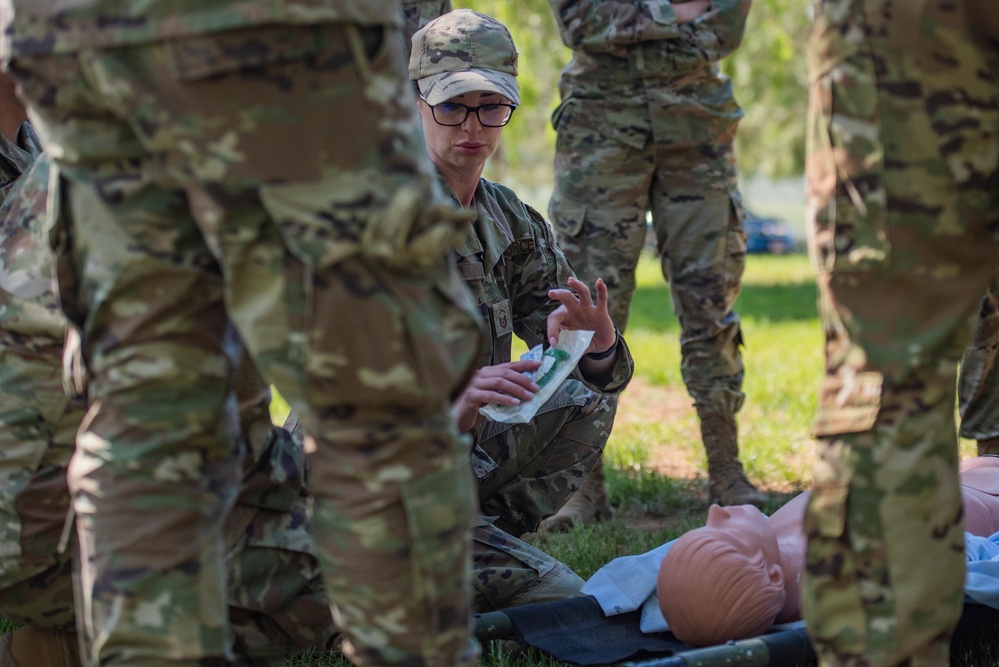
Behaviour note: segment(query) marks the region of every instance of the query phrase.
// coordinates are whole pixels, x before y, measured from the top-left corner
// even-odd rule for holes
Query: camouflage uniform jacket
[[[6,198],[9,188],[28,168],[37,156],[43,150],[41,142],[30,123],[26,121],[19,130],[17,142],[12,142],[0,133],[0,204]]]
[[[466,240],[457,250],[457,268],[469,287],[490,333],[486,338],[477,367],[511,362],[512,340],[514,333],[530,347],[547,340],[547,318],[560,304],[547,296],[550,289],[567,288],[567,281],[572,272],[568,262],[555,240],[551,229],[540,213],[520,200],[511,189],[481,178],[472,203],[477,215]],[[617,394],[627,385],[633,375],[634,363],[623,337],[619,335],[617,359],[608,373],[600,378],[586,378],[577,369],[573,374],[592,390],[607,394]],[[443,187],[450,193],[450,187],[442,180]]]
[[[270,24],[305,24],[337,22],[399,26],[402,16],[398,0],[143,0],[3,0],[0,13],[3,32],[0,51],[5,58],[15,55],[41,55],[72,52],[84,48],[117,46],[161,41]]]
[[[746,9],[741,0],[715,0],[710,11],[693,21],[678,25],[670,2],[663,0],[549,0],[562,41],[573,50],[572,59],[563,71],[560,84],[563,107],[574,100],[585,99],[595,128],[640,149],[653,131],[667,130],[687,136],[713,135],[727,132],[743,115],[734,100],[729,80],[719,72],[718,62],[740,46],[745,29]],[[660,106],[667,111],[657,114]],[[620,122],[607,122],[608,117]]]
[[[0,335],[10,345],[38,352],[42,349],[61,350],[67,322],[59,306],[52,284],[52,254],[48,246],[46,226],[36,221],[46,215],[46,202],[49,168],[37,163],[25,177],[31,179],[31,183],[17,190],[16,196],[25,200],[16,208],[23,216],[0,216]],[[0,168],[5,185],[0,190],[0,202],[5,200],[11,185],[21,177],[41,151],[41,146],[30,124],[26,122],[19,132],[20,147],[0,136]]]

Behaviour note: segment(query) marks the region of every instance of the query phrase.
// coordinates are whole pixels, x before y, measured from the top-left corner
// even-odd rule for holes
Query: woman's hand
[[[480,419],[479,408],[486,404],[514,406],[532,398],[539,388],[537,384],[523,373],[537,370],[541,365],[541,361],[531,360],[520,360],[481,368],[476,371],[471,380],[450,409],[460,433],[466,433],[476,426]]]
[[[572,276],[568,281],[568,285],[571,289],[554,289],[549,291],[549,297],[560,302],[560,306],[547,317],[547,335],[551,346],[557,345],[559,334],[562,330],[591,330],[595,333],[585,353],[599,353],[607,350],[616,343],[616,330],[607,308],[608,290],[602,279],[597,279],[595,286],[596,292],[596,303],[592,299],[588,286]]]

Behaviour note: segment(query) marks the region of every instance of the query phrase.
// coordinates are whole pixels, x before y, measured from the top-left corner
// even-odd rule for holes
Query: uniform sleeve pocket
[[[556,231],[560,242],[564,239],[575,239],[580,235],[586,217],[587,207],[578,203],[567,201],[563,198],[553,198],[550,206],[551,222],[553,227]]]

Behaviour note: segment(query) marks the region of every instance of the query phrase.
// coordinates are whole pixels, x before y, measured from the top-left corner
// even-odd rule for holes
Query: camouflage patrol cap
[[[502,23],[490,17],[468,9],[459,9],[443,15],[428,24],[414,34],[409,69],[410,80],[417,80],[421,92],[428,104],[435,105],[459,95],[474,91],[491,91],[505,96],[515,104],[520,104],[519,89],[516,79],[518,54],[509,31]]]

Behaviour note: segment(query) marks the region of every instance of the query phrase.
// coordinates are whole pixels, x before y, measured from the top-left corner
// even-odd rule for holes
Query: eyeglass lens
[[[441,124],[450,126],[461,125],[465,120],[469,112],[475,112],[481,124],[488,127],[499,127],[505,125],[511,118],[514,106],[505,104],[488,104],[477,107],[469,107],[462,104],[445,102],[433,106],[432,110],[436,121]]]

